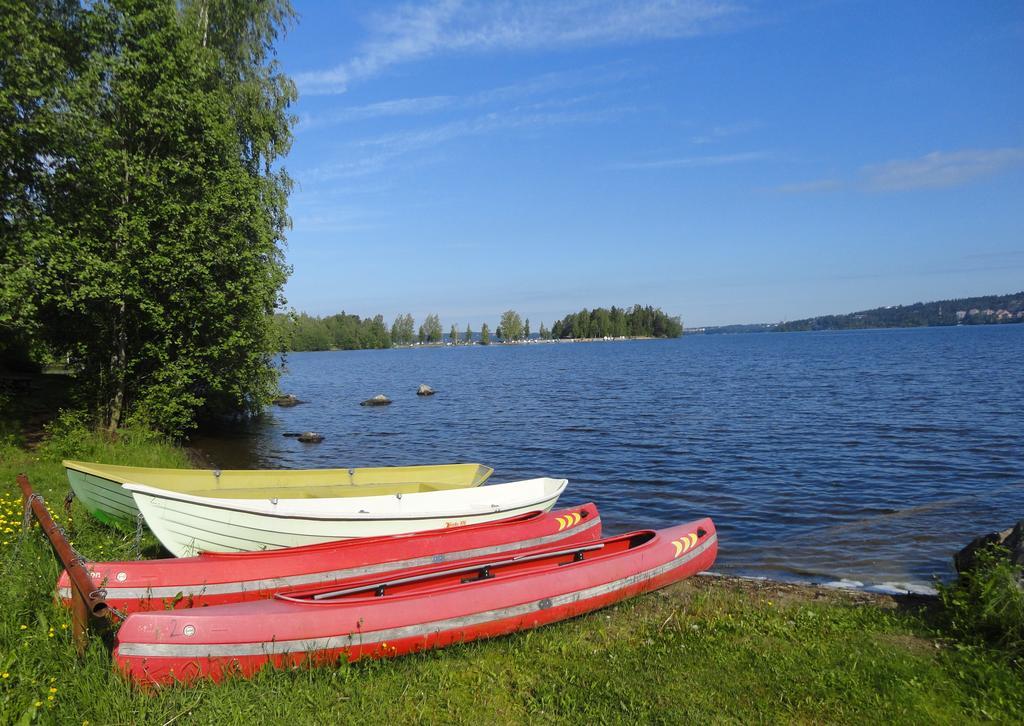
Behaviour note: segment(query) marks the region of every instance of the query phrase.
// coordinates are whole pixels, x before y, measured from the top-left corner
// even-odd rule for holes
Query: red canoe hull
[[[552,547],[495,564],[497,575],[489,574],[486,557],[442,567],[409,569],[388,574],[387,588],[396,587],[395,594],[361,592],[374,589],[372,578],[334,598],[314,602],[310,593],[289,593],[272,600],[200,609],[130,615],[119,632],[113,656],[118,668],[131,679],[142,684],[162,684],[208,678],[218,681],[228,675],[251,676],[267,665],[278,667],[394,656],[521,631],[570,618],[673,583],[712,566],[717,554],[717,536],[710,518],[655,532],[638,532],[571,547]],[[482,576],[459,580],[461,574],[476,567]],[[414,582],[427,578],[438,579],[438,585]],[[395,578],[409,580],[409,585],[392,584]]]
[[[345,540],[278,550],[232,554],[206,553],[190,558],[113,562],[89,562],[87,567],[98,588],[105,589],[107,604],[123,613],[207,606],[266,599],[285,589],[336,584],[354,578],[418,566],[528,550],[551,545],[569,545],[601,538],[601,521],[595,504],[589,504],[547,513],[537,512],[499,521],[410,534]],[[66,571],[58,579],[58,591],[63,604],[70,606],[70,584]]]

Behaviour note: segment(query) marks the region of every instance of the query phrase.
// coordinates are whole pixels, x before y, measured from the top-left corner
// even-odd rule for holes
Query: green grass
[[[1009,549],[992,544],[976,553],[974,568],[961,573],[957,581],[940,589],[948,629],[965,642],[992,643],[1024,660],[1024,593],[1021,588],[1021,568],[1011,561]]]
[[[1024,670],[1008,651],[948,639],[920,613],[855,604],[839,596],[819,600],[790,593],[783,597],[720,580],[698,578],[607,610],[532,632],[398,659],[327,668],[264,671],[257,679],[141,692],[113,672],[107,635],[92,633],[84,659],[78,660],[71,643],[69,614],[53,601],[53,584],[60,569],[37,529],[20,539],[21,505],[13,479],[18,470],[27,472],[79,549],[91,559],[132,557],[134,538],[94,523],[76,503],[70,524],[59,507],[68,486],[59,462],[65,456],[144,465],[185,466],[184,452],[149,434],[127,434],[114,443],[71,426],[57,427],[53,440],[32,452],[9,442],[0,446],[0,473],[5,483],[0,508],[0,556],[4,581],[3,607],[0,611],[0,723],[36,722],[70,724],[188,723],[497,722],[766,722],[931,723],[1024,720]]]

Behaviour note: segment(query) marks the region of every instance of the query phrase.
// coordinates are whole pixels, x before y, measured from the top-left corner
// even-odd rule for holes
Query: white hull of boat
[[[341,539],[400,534],[498,520],[530,512],[551,510],[567,486],[567,480],[540,478],[516,482],[457,490],[363,497],[250,500],[201,497],[135,484],[125,484],[150,528],[167,550],[177,557],[190,557],[202,551],[217,552],[257,551],[299,546]]]

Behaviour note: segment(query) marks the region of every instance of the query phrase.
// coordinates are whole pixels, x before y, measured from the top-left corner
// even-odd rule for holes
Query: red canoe
[[[535,512],[504,520],[410,534],[344,540],[263,552],[233,553],[206,553],[190,558],[116,562],[89,562],[87,567],[98,588],[105,589],[109,606],[124,613],[194,607],[264,599],[282,590],[311,586],[330,586],[351,579],[431,564],[519,552],[555,544],[563,546],[600,539],[601,523],[596,506],[590,503],[581,506],[547,513]],[[64,605],[70,605],[71,591],[67,572],[61,574],[57,590]]]
[[[163,684],[207,678],[219,680],[229,673],[249,677],[269,663],[277,667],[369,657],[388,657],[509,633],[563,620],[672,583],[712,566],[717,553],[717,536],[710,518],[658,531],[641,531],[568,547],[561,545],[505,557],[490,557],[392,572],[389,576],[349,581],[342,587],[280,593],[270,600],[173,611],[130,614],[118,633],[114,656],[118,668],[132,680],[145,684]]]

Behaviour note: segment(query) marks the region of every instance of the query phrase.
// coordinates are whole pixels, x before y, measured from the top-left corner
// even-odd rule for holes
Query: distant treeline
[[[656,307],[635,305],[627,310],[613,306],[609,309],[599,308],[590,311],[584,309],[577,313],[568,315],[551,326],[550,337],[556,339],[576,338],[641,337],[675,338],[682,334],[683,326],[679,317],[671,317]]]
[[[828,315],[781,323],[774,330],[782,332],[828,330],[906,327],[944,326],[978,324],[1007,323],[1024,323],[1024,291],[1015,294],[986,296],[884,307],[841,315]]]
[[[389,331],[382,315],[378,315],[373,318],[361,319],[358,315],[342,313],[320,318],[303,313],[290,315],[277,314],[274,318],[283,349],[289,351],[311,351],[337,349],[370,349],[391,347],[392,343]]]
[[[709,326],[701,328],[686,330],[687,334],[693,333],[712,334],[730,334],[743,333],[766,332],[774,331],[778,325],[773,323],[757,323],[755,324],[737,324],[721,326]]]
[[[462,331],[456,323],[451,323],[449,332],[445,335],[438,314],[428,314],[417,330],[412,314],[406,313],[397,316],[389,328],[382,315],[364,319],[344,312],[324,317],[311,316],[304,313],[276,314],[273,319],[281,350],[297,351],[341,350],[387,348],[397,345],[444,343],[455,345],[479,344],[487,345],[494,341],[515,342],[531,339],[530,320],[522,318],[517,311],[504,311],[494,333],[485,322],[477,335],[468,324]],[[677,337],[682,334],[682,323],[678,317],[671,317],[655,307],[636,305],[629,309],[602,308],[571,314],[553,324],[550,329],[541,322],[538,333],[540,339],[627,337]]]

